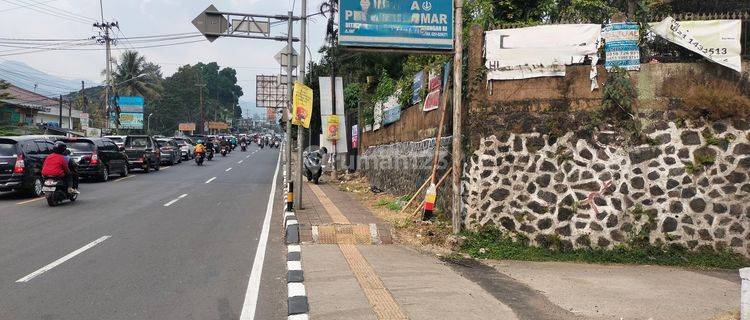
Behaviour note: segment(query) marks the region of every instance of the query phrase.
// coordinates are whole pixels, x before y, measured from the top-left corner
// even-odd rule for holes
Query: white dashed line
[[[238,164],[242,164],[244,161],[245,160],[242,160],[238,161]]]
[[[204,183],[207,184],[208,184],[215,180],[217,177],[213,177],[209,179]]]
[[[182,194],[177,198],[168,202],[163,205],[164,207],[168,207],[175,203],[181,199],[186,197],[189,195],[187,194]]]
[[[232,170],[231,166],[230,168],[226,169],[225,172],[228,172]]]
[[[22,283],[27,282],[38,276],[71,259],[81,253],[89,249],[110,238],[110,236],[104,236],[70,253],[47,265],[20,279],[15,282],[18,283]]]
[[[250,155],[248,155],[247,154],[246,159],[250,157]]]

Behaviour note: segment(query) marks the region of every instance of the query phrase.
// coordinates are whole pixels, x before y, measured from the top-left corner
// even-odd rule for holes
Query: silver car
[[[188,160],[194,158],[195,154],[195,142],[191,139],[187,137],[174,137],[175,142],[180,146],[180,150],[181,156],[183,160]]]

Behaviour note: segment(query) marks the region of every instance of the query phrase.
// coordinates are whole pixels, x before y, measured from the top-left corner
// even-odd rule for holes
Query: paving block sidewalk
[[[300,238],[303,243],[302,260],[311,319],[483,319],[517,319],[511,309],[500,302],[475,283],[461,276],[439,260],[406,247],[392,244],[390,226],[377,218],[350,195],[338,190],[335,185],[315,185],[305,184],[303,192],[305,209],[296,212],[300,225]],[[353,236],[349,236],[347,226],[372,226],[377,230],[377,240],[366,244],[358,240],[356,227],[351,227]],[[326,237],[322,234],[326,228],[335,235]]]

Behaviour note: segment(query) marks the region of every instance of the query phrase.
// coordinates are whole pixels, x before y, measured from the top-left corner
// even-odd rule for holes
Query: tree
[[[113,84],[120,84],[115,88],[120,95],[141,96],[150,100],[158,98],[162,92],[162,87],[161,83],[162,75],[160,66],[150,62],[147,62],[144,56],[140,55],[137,51],[128,50],[123,52],[113,73]]]

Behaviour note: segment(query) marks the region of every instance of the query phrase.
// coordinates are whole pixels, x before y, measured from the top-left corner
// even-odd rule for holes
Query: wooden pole
[[[448,175],[452,172],[452,168],[448,168],[448,169],[437,183],[435,188],[439,188],[441,184],[445,181]],[[414,216],[418,213],[423,206],[423,203],[419,203],[418,207],[416,209],[412,214],[411,216],[413,217]]]
[[[441,115],[440,122],[436,139],[436,143],[433,158],[433,162],[431,176],[431,182],[435,184],[437,166],[439,159],[440,149],[441,145],[441,141],[444,128],[444,122],[446,117],[447,109],[447,89],[450,83],[446,83],[443,94],[441,98],[441,106],[442,110]],[[450,80],[447,81],[450,82]]]
[[[431,175],[425,181],[415,194],[412,196],[405,206],[401,209],[400,213],[403,213],[411,204],[418,196],[427,185],[433,180]],[[434,176],[434,170],[433,172],[432,176],[433,174]]]
[[[454,44],[455,48],[454,63],[453,117],[452,150],[452,215],[453,233],[458,234],[461,229],[461,200],[460,196],[461,188],[460,182],[461,178],[461,165],[462,161],[461,146],[462,134],[461,130],[462,120],[462,69],[463,47],[463,0],[455,0],[455,15],[454,19],[455,23],[454,30],[455,37]]]

